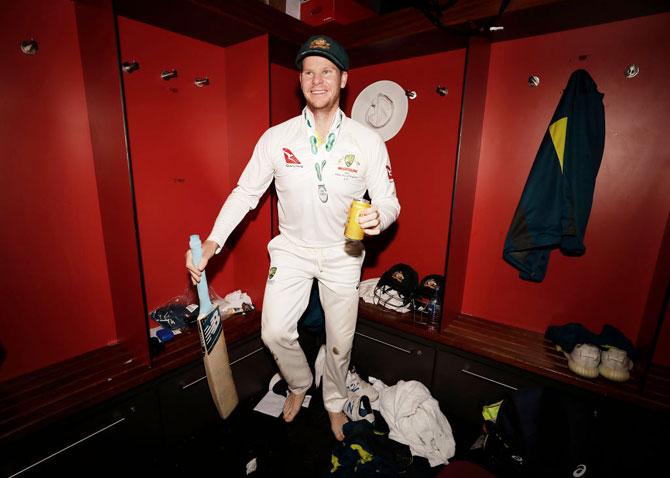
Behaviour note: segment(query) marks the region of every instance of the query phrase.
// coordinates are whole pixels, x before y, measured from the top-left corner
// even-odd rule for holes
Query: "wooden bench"
[[[38,429],[48,423],[105,401],[201,358],[200,342],[196,330],[188,330],[166,343],[163,352],[153,358],[151,367],[134,362],[133,357],[120,345],[105,347],[2,383],[0,387],[0,444]],[[459,316],[441,333],[413,323],[412,313],[400,314],[360,301],[359,317],[426,340],[458,349],[564,383],[606,396],[666,411],[670,410],[670,368],[653,366],[643,388],[639,377],[634,376],[626,383],[615,383],[600,377],[592,380],[580,377],[569,371],[565,357],[541,334],[464,315]],[[260,311],[255,311],[249,314],[231,317],[224,324],[226,341],[229,345],[258,333],[260,329]]]
[[[165,349],[152,360],[152,366],[138,364],[121,344],[104,347],[19,377],[0,383],[0,446],[6,441],[31,432],[50,422],[105,401],[199,359],[201,355],[200,341],[196,329],[189,329],[178,335],[171,341],[165,343]],[[260,331],[260,312],[254,311],[248,314],[230,317],[224,321],[224,330],[227,344],[233,344]]]
[[[430,341],[458,349],[564,383],[606,396],[648,407],[661,409],[666,411],[670,410],[670,367],[653,366],[644,386],[640,377],[633,374],[629,381],[622,383],[613,382],[603,378],[589,379],[578,376],[569,370],[565,356],[548,340],[542,334],[461,314],[453,321],[447,325],[446,330],[439,332],[414,323],[412,313],[401,314],[361,301],[359,305],[359,318],[383,325],[411,335],[421,337]]]

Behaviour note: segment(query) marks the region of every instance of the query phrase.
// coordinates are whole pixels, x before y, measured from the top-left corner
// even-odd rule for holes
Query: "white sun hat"
[[[352,109],[352,118],[376,131],[386,141],[392,138],[399,132],[405,121],[408,110],[408,99],[404,89],[394,81],[382,80],[371,84],[361,91],[354,102]]]

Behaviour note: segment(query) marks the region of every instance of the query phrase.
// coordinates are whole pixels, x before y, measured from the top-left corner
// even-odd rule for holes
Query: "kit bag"
[[[478,461],[499,476],[587,477],[596,475],[595,467],[596,410],[584,402],[549,388],[532,387],[517,390],[498,402],[483,407],[484,433],[472,447]]]

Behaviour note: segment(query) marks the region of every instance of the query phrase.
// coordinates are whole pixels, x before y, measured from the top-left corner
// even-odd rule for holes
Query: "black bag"
[[[592,407],[580,401],[549,388],[532,387],[518,390],[500,402],[497,411],[497,416],[484,422],[484,434],[472,448],[479,446],[480,459],[484,465],[499,476],[587,477],[595,475],[595,451],[594,440],[596,429],[596,412]],[[484,408],[494,409],[496,404]]]

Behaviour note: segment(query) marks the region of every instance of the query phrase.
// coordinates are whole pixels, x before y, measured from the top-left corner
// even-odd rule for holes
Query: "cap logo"
[[[402,282],[404,279],[404,273],[403,275],[402,271],[397,271],[392,274],[392,278],[396,281],[398,282]]]
[[[310,43],[309,48],[312,49],[320,49],[329,50],[330,48],[330,44],[323,38],[317,38]]]

